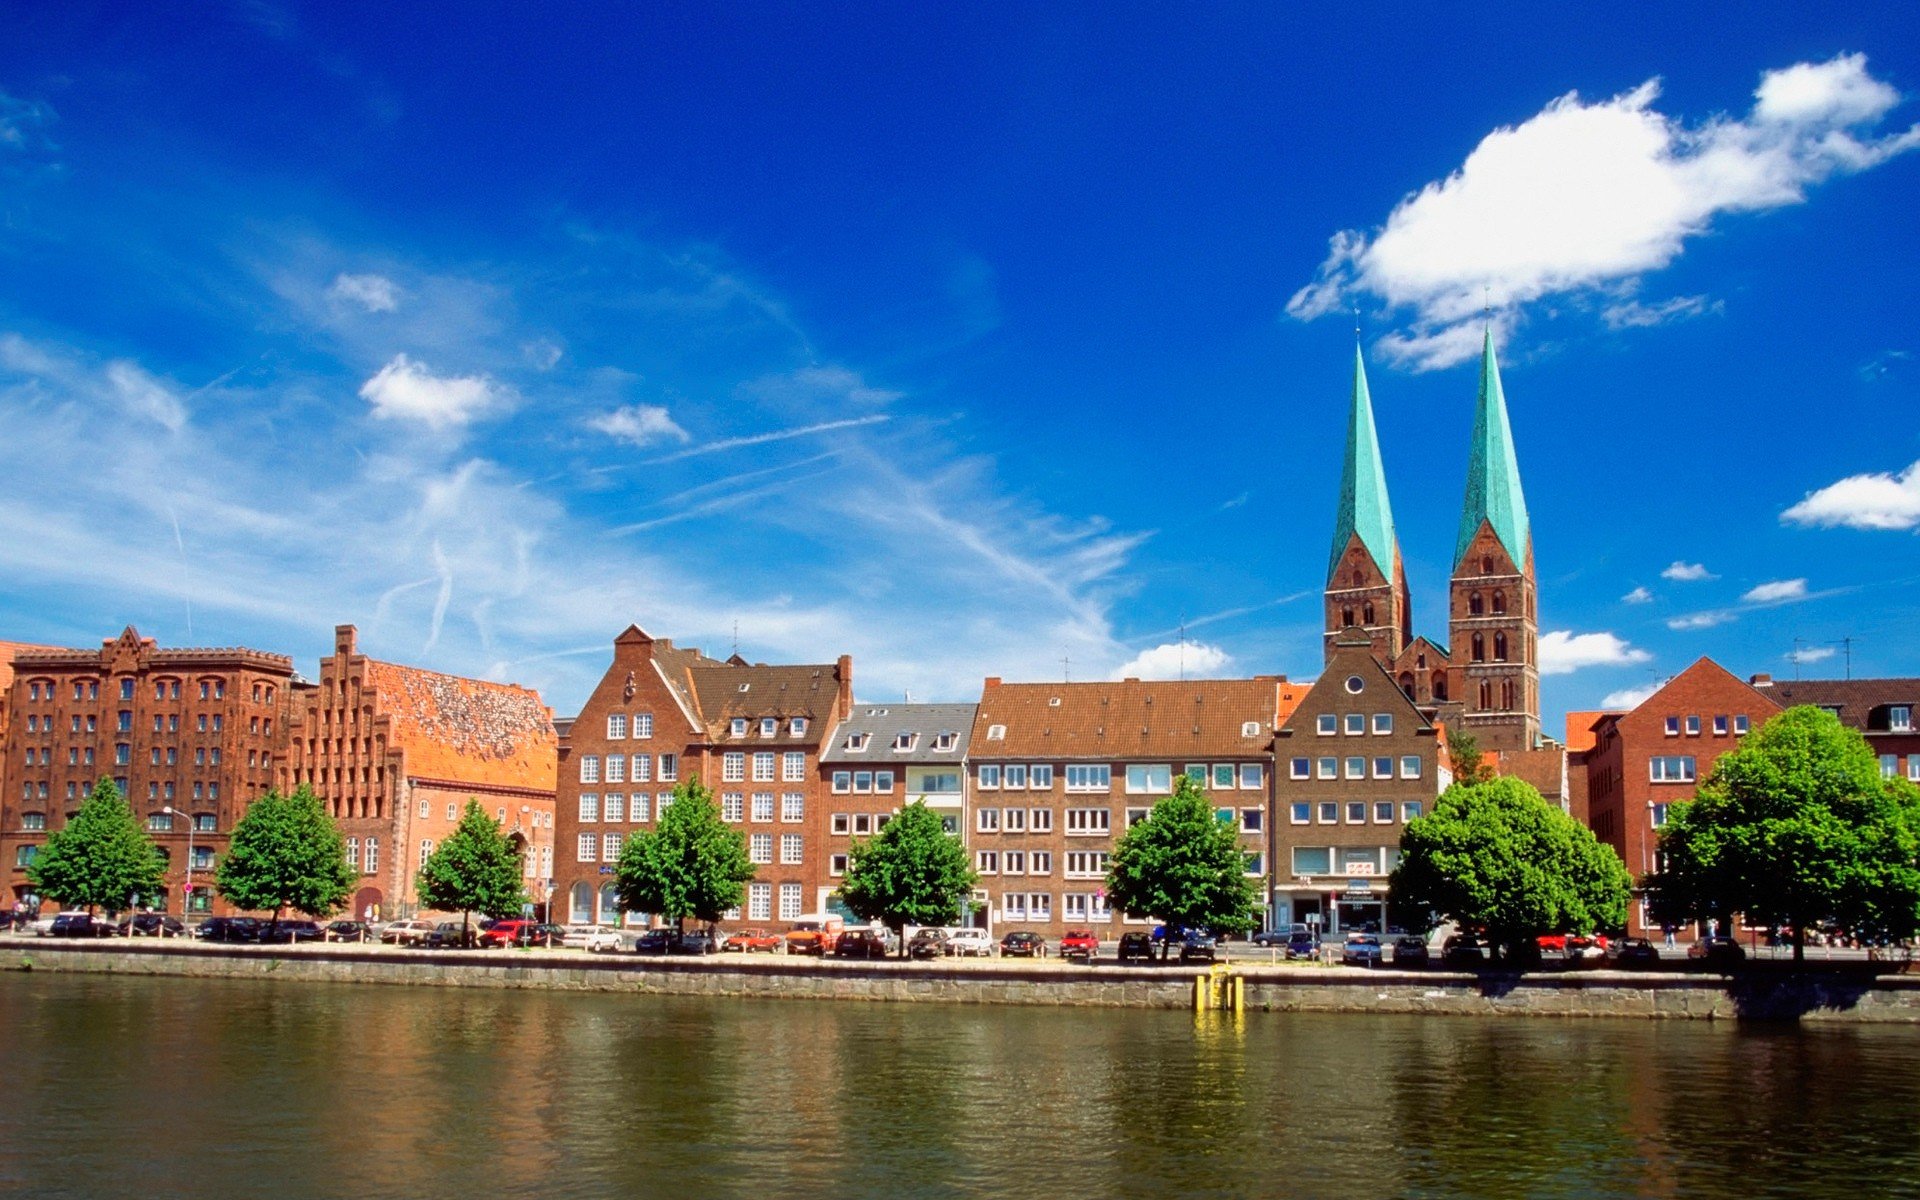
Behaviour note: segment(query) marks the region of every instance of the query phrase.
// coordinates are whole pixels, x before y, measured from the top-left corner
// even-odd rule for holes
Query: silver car
[[[598,953],[620,951],[625,944],[625,940],[618,930],[609,927],[586,925],[571,925],[566,927],[560,939],[560,946],[568,948],[576,948]]]

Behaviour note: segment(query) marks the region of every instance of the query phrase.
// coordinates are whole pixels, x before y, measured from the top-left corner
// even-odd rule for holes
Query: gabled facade
[[[624,840],[636,830],[653,828],[679,781],[696,778],[713,793],[724,821],[742,831],[758,871],[741,912],[729,922],[756,925],[785,922],[818,908],[832,888],[827,876],[827,819],[819,759],[833,732],[853,707],[850,657],[831,664],[775,665],[750,663],[736,655],[724,662],[630,626],[615,639],[611,666],[568,728],[560,750],[552,917],[571,923],[634,925],[648,923],[650,915],[621,912],[613,879]]]
[[[391,918],[417,912],[417,873],[435,847],[453,830],[470,799],[496,818],[521,852],[526,888],[537,902],[552,857],[556,739],[550,712],[532,689],[438,673],[369,658],[358,651],[355,626],[337,626],[335,652],[320,662],[318,683],[297,686],[291,719],[291,739],[278,784],[284,789],[311,787],[339,825],[346,840],[348,863],[361,878],[348,907],[353,916]]]
[[[900,704],[856,704],[850,717],[838,726],[820,760],[819,770],[829,810],[826,841],[828,894],[821,896],[815,908],[849,916],[833,891],[844,878],[852,845],[877,833],[903,805],[923,801],[940,816],[947,832],[960,836],[965,826],[968,749],[978,707],[972,704]]]
[[[1437,726],[1402,690],[1374,655],[1371,640],[1358,630],[1337,642],[1320,677],[1289,714],[1275,741],[1275,819],[1272,824],[1273,926],[1280,929],[1291,923],[1310,924],[1326,935],[1386,929],[1387,876],[1397,863],[1399,839],[1407,821],[1429,812],[1434,798],[1449,782]]]

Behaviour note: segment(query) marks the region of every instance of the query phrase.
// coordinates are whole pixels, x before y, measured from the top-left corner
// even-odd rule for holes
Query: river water
[[[1799,1030],[1690,1023],[1226,1014],[728,1000],[289,983],[11,974],[0,977],[0,1194],[42,1197],[673,1197],[1322,1197],[1842,1197],[1920,1195],[1920,1032],[1896,1028]]]

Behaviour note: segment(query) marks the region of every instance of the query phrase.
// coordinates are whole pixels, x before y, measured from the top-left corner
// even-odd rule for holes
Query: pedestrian
[[[1676,943],[1676,932],[1673,923],[1665,923],[1662,927],[1664,939],[1664,944],[1668,947],[1673,947]]]

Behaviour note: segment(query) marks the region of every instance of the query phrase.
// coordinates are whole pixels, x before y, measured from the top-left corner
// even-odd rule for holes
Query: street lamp
[[[185,869],[185,880],[183,889],[182,923],[184,927],[189,917],[192,893],[193,849],[194,822],[191,815],[183,813],[170,806],[163,806],[161,811],[172,816],[186,816],[188,821],[188,830],[187,853]]]

